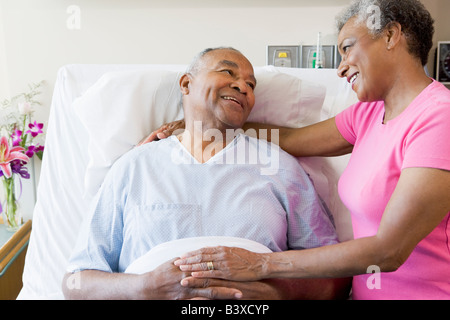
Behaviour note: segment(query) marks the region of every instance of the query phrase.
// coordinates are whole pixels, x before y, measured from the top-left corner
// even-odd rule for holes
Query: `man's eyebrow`
[[[232,61],[227,60],[223,60],[218,63],[217,67],[225,66],[233,68],[239,69],[239,68],[238,64]],[[250,77],[255,84],[256,86],[257,81],[254,75],[251,75]]]
[[[223,60],[219,62],[217,66],[219,67],[221,66],[225,66],[235,68],[239,68],[238,64],[232,61],[227,60]]]

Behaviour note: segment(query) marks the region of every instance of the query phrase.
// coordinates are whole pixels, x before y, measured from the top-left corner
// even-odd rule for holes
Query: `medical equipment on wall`
[[[442,41],[438,43],[436,60],[437,64],[436,65],[436,80],[441,82],[447,85],[450,85],[450,41]]]
[[[273,65],[277,67],[281,67],[296,68],[300,67],[299,62],[299,46],[268,46],[267,57],[267,65]]]
[[[317,43],[314,45],[301,45],[295,46],[291,45],[283,46],[275,46],[269,45],[267,48],[267,65],[273,65],[278,67],[301,68],[336,68],[340,65],[341,58],[336,45],[322,45],[322,35],[319,31],[317,38]]]

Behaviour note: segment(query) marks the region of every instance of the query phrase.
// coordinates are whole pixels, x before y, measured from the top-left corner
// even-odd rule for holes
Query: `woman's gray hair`
[[[402,26],[402,30],[406,37],[410,53],[420,59],[423,65],[427,64],[429,53],[433,45],[434,25],[434,21],[429,12],[419,0],[354,0],[336,19],[338,31],[340,32],[344,26],[351,18],[356,17],[358,23],[365,23],[370,33],[375,37],[380,36],[385,29],[392,23],[397,22]]]

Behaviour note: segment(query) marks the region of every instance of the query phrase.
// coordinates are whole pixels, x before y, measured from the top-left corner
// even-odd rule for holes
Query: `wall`
[[[34,112],[36,120],[47,123],[53,88],[58,69],[66,64],[81,63],[91,64],[102,63],[147,64],[188,64],[196,53],[207,47],[224,45],[237,47],[257,66],[266,65],[266,46],[270,44],[293,45],[315,43],[318,31],[322,32],[325,40],[334,45],[336,37],[334,33],[334,16],[349,0],[320,0],[313,4],[308,0],[229,0],[225,1],[217,0],[59,0],[0,0],[0,100],[24,91],[30,82],[47,81],[40,99],[43,105]],[[26,187],[23,196],[26,200],[24,211],[30,216],[35,199],[34,193]],[[35,160],[36,184],[40,171],[40,160]],[[26,181],[29,186],[33,181]]]
[[[195,54],[206,47],[224,45],[237,47],[257,66],[266,65],[266,45],[277,45],[315,44],[318,31],[322,32],[325,44],[335,44],[334,16],[352,0],[170,0],[0,0],[0,100],[24,91],[30,82],[46,81],[41,100],[44,106],[36,111],[35,116],[38,121],[47,122],[56,73],[62,65],[76,63],[153,63],[188,64]],[[422,0],[436,18],[437,30],[435,40],[450,40],[450,20],[445,16],[450,10],[450,0]],[[36,175],[39,176],[40,163],[36,162]],[[71,11],[72,7],[80,10]]]
[[[450,1],[446,0],[420,0],[425,5],[432,15],[435,20],[435,26],[434,47],[430,53],[429,60],[430,63],[429,70],[434,73],[435,69],[435,52],[436,46],[438,41],[450,41],[450,19],[447,17],[450,12]]]
[[[269,5],[275,1],[247,1],[254,4],[245,6],[236,1],[234,6],[229,3],[219,6],[222,1],[100,1],[2,0],[3,14],[2,18],[5,34],[6,54],[9,68],[7,78],[11,91],[15,92],[26,87],[27,82],[47,79],[50,92],[58,68],[67,63],[188,63],[197,52],[208,46],[229,45],[237,47],[245,53],[255,65],[265,65],[266,45],[271,44],[298,44],[302,42],[315,43],[317,31],[322,31],[326,37],[334,39],[333,17],[340,7],[315,7],[293,6],[289,0],[283,8],[283,1],[276,1],[277,6]],[[66,12],[70,5],[77,5],[80,10],[80,29],[68,30],[67,23],[72,15]],[[48,114],[43,112],[44,120]]]

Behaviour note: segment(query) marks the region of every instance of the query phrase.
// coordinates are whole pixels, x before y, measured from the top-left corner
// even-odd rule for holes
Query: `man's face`
[[[189,79],[188,90],[183,91],[183,83],[182,90],[184,95],[185,111],[185,116],[189,116],[195,121],[203,121],[205,126],[221,129],[234,128],[240,128],[246,121],[254,105],[255,101],[254,90],[256,85],[256,81],[251,63],[241,54],[232,50],[224,49],[209,52],[203,56],[199,66],[195,72],[186,76]]]

